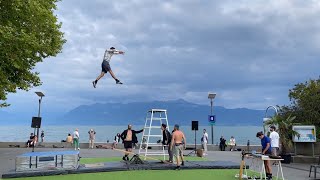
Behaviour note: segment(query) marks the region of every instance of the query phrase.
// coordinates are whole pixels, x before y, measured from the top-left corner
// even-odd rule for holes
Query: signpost
[[[210,99],[211,109],[211,117],[213,114],[213,99],[216,97],[216,93],[210,93],[209,91],[208,95],[208,99]],[[213,124],[211,124],[211,128],[212,142],[212,146],[214,143],[214,139],[213,128]],[[213,116],[213,118],[215,124],[215,119]]]
[[[214,144],[214,139],[213,141],[214,137],[213,132],[213,127],[215,124],[216,120],[215,115],[208,115],[208,119],[209,123],[211,126],[212,140],[212,144]]]
[[[216,119],[215,115],[208,115],[208,120],[210,124],[211,125],[215,125],[216,121]]]
[[[296,143],[311,143],[312,145],[312,154],[314,158],[314,144],[316,141],[316,127],[313,125],[304,125],[306,126],[300,125],[296,125],[291,128],[299,134],[293,136],[292,139],[294,143],[294,146],[295,154],[297,154]]]

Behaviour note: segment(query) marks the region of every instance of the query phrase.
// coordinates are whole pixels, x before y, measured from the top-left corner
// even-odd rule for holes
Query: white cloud
[[[37,65],[43,84],[40,88],[48,93],[47,106],[55,111],[67,111],[79,105],[97,102],[124,102],[154,100],[166,100],[184,98],[190,101],[202,104],[207,104],[207,91],[214,91],[218,93],[216,104],[231,107],[244,107],[262,109],[271,104],[284,104],[288,102],[287,94],[289,89],[296,83],[318,77],[319,58],[319,32],[320,24],[319,19],[320,5],[318,1],[291,1],[287,0],[257,1],[240,0],[236,1],[189,1],[185,0],[167,1],[150,1],[144,0],[138,1],[106,1],[102,0],[86,1],[67,0],[58,3],[57,13],[67,40],[62,53]],[[121,86],[116,85],[108,73],[99,83],[97,88],[93,90],[91,82],[100,73],[103,54],[105,49],[113,46],[127,52],[124,56],[115,56],[111,62],[111,66],[115,73],[125,84]],[[9,101],[15,104],[11,109],[18,111],[22,106],[21,96],[29,96],[32,91],[27,93],[20,92],[9,96]],[[25,98],[24,101],[32,101],[32,98]]]

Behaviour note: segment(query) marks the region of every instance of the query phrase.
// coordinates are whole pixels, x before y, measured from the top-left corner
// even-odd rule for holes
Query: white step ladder
[[[140,145],[139,151],[139,155],[141,155],[145,156],[145,160],[147,156],[156,156],[163,155],[164,161],[167,154],[165,148],[162,144],[162,135],[161,124],[165,124],[167,125],[167,129],[169,130],[169,126],[167,116],[167,110],[163,109],[152,109],[147,112],[147,114],[144,129],[141,142]],[[150,150],[149,147],[152,149],[152,147],[157,147],[157,150]],[[158,140],[161,140],[161,143],[157,143]],[[159,151],[159,147],[161,147],[160,149]]]

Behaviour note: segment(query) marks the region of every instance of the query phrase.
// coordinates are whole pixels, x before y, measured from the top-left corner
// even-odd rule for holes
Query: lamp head
[[[40,97],[44,97],[45,95],[41,92],[34,92]]]
[[[208,95],[208,99],[214,99],[216,97],[216,93],[213,93],[209,92]]]

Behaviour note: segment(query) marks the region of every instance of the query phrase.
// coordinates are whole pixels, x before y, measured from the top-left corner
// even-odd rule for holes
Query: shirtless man
[[[129,157],[128,156],[132,151],[132,146],[133,142],[137,142],[137,138],[136,134],[140,133],[144,131],[144,129],[142,129],[138,131],[132,130],[132,125],[129,124],[128,127],[128,129],[123,131],[123,132],[120,136],[123,141],[124,147],[126,152],[122,159],[125,161],[129,161]]]
[[[175,169],[179,170],[180,168],[180,157],[181,159],[181,165],[184,166],[183,150],[186,148],[186,140],[185,136],[182,131],[179,130],[179,125],[176,124],[174,127],[174,131],[172,135],[171,146],[170,145],[171,151],[174,146],[174,153],[176,158],[177,166]]]

